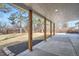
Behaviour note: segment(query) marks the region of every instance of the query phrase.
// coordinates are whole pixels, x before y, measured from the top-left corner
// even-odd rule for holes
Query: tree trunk
[[[21,22],[20,20],[20,33],[22,33],[22,29]]]

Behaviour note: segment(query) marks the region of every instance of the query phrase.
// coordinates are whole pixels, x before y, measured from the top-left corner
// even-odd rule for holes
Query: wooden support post
[[[29,10],[29,35],[28,46],[29,50],[32,51],[32,10]]]
[[[50,36],[52,36],[52,22],[50,20]]]
[[[46,42],[46,17],[44,20],[44,39]]]
[[[55,23],[53,23],[53,35],[55,35]]]

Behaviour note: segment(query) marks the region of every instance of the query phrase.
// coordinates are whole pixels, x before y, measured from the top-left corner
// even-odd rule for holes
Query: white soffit
[[[61,3],[63,4],[59,3],[55,4],[57,3],[34,3],[30,4],[25,4],[31,7],[36,11],[43,15],[44,16],[45,16],[50,20],[54,20],[56,22],[64,22],[72,20],[78,20],[79,18],[79,4],[77,3],[73,3],[67,4],[69,3]],[[56,11],[57,8],[57,13]]]

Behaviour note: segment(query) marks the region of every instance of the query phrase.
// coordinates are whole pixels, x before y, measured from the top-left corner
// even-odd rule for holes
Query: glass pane
[[[47,19],[46,21],[46,37],[48,38],[50,35],[50,23]]]
[[[21,7],[15,6],[11,4],[0,4],[0,15],[1,13],[0,18],[0,47],[9,46],[17,44],[24,42],[26,43],[27,40],[28,42],[28,33],[27,35],[28,31],[28,12],[29,14],[28,10],[22,9]],[[20,49],[18,49],[18,50],[22,50]],[[17,52],[18,54],[19,52],[20,51]],[[25,48],[26,50],[26,47]],[[17,48],[16,50],[17,51]]]
[[[33,30],[33,41],[35,42],[39,42],[43,40],[44,38],[44,30],[43,32],[44,28],[44,18],[43,18],[39,16],[34,13],[33,14],[33,21],[32,19],[33,23],[33,26],[32,24]]]

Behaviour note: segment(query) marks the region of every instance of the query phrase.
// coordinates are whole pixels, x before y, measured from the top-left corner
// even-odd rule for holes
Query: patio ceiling
[[[78,20],[79,18],[79,4],[75,3],[69,4],[68,3],[62,4],[56,3],[58,4],[54,3],[34,3],[30,4],[25,4],[31,7],[36,11],[38,12],[44,16],[45,16],[49,19],[53,21],[54,19],[54,22],[58,22],[56,23],[60,22],[64,22],[74,20]]]

